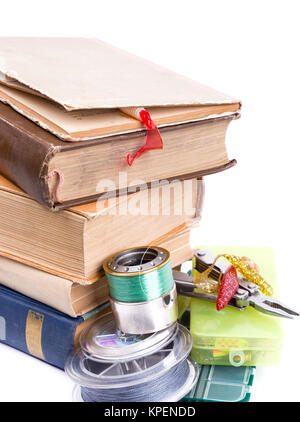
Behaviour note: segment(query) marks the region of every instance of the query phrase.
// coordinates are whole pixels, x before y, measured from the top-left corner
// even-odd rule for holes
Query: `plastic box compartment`
[[[188,402],[247,402],[250,400],[251,390],[253,383],[255,371],[255,367],[248,367],[242,366],[238,368],[227,366],[200,366],[200,372],[198,380],[194,388],[184,400]]]
[[[280,358],[280,352],[282,344],[282,333],[281,318],[267,315],[257,311],[251,307],[243,311],[231,307],[227,307],[221,311],[216,311],[215,303],[193,298],[191,302],[191,311],[190,328],[193,338],[193,347],[191,355],[194,360],[201,365],[250,366],[267,366],[277,364]],[[257,263],[263,276],[273,286],[275,298],[277,294],[277,285],[273,250],[265,247],[213,247],[205,246],[205,249],[211,249],[215,254],[226,253],[242,256],[247,256]]]

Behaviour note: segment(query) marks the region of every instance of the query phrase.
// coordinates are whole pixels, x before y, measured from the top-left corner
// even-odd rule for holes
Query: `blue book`
[[[50,307],[5,287],[0,285],[0,342],[8,345],[42,360],[63,370],[67,357],[71,351],[78,343],[80,333],[90,320],[96,318],[107,309],[108,303],[102,305],[82,316],[75,318],[70,317]]]

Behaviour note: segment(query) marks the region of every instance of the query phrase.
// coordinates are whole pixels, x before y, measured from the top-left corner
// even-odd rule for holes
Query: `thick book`
[[[203,196],[203,180],[192,179],[137,192],[130,195],[117,198],[113,198],[75,207],[56,213],[50,212],[10,182],[0,175],[0,213],[1,217],[0,232],[0,255],[23,263],[81,284],[86,284],[94,282],[101,276],[101,268],[105,259],[116,251],[136,246],[148,245],[172,231],[189,227],[198,216]]]
[[[236,162],[228,159],[225,144],[225,132],[230,121],[239,116],[240,102],[230,97],[182,76],[98,41],[88,39],[6,38],[0,40],[0,54],[3,59],[0,66],[0,171],[38,201],[54,210],[94,200],[108,190],[113,195],[123,194],[123,190],[141,178],[146,183],[163,179],[179,178],[184,179],[194,173],[210,174],[231,166]],[[160,131],[163,141],[163,149],[152,150],[138,159],[129,168],[126,158],[128,154],[132,155],[144,145],[146,132],[143,123],[128,113],[130,107],[146,107]],[[106,189],[98,184],[108,178],[112,184]],[[120,172],[126,172],[126,182],[120,180]],[[78,64],[78,53],[82,59]]]
[[[80,316],[85,314],[108,300],[108,287],[105,275],[103,273],[94,283],[83,285],[58,276],[21,263],[0,255],[0,284],[47,305],[72,317]],[[170,252],[172,266],[174,267],[191,258],[193,254],[190,245],[190,229],[186,228],[178,227],[155,241],[155,245],[163,247]]]
[[[106,311],[107,308],[106,304],[94,310],[87,314],[76,318],[72,318],[58,311],[39,302],[29,298],[3,286],[0,286],[0,342],[40,359],[59,368],[64,369],[65,362],[72,349],[78,345],[80,332],[92,319],[96,318]]]

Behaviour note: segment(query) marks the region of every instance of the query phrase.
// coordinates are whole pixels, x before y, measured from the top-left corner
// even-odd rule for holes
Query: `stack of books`
[[[136,246],[160,246],[170,250],[172,266],[176,267],[192,256],[189,239],[192,227],[199,222],[203,200],[203,176],[227,169],[236,163],[228,159],[225,143],[226,130],[231,120],[238,118],[240,103],[232,98],[136,57],[93,39],[0,38],[0,249],[0,341],[63,369],[68,355],[77,343],[81,330],[106,309],[109,300],[107,285],[102,265],[106,258],[120,250]],[[148,150],[129,165],[126,156],[135,154],[144,144],[148,133],[143,123],[131,112],[145,107],[158,129],[163,143],[163,148]]]

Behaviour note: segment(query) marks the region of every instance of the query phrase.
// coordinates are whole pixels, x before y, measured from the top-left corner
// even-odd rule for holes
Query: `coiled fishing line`
[[[198,368],[195,364],[188,360],[185,360],[178,365],[172,368],[162,376],[151,381],[128,387],[109,389],[95,389],[81,386],[76,388],[74,392],[74,397],[85,402],[162,402],[160,401],[169,402],[178,401],[189,393],[192,389],[198,377]]]
[[[138,248],[131,248],[117,253],[106,260],[103,266],[108,283],[111,298],[118,301],[123,302],[133,303],[149,301],[159,298],[171,290],[174,284],[169,252],[163,248],[157,247],[140,247]]]
[[[190,332],[184,327],[176,323],[170,328],[150,335],[134,336],[118,332],[114,323],[113,315],[109,313],[85,329],[81,335],[80,340],[83,348],[72,353],[68,360],[65,368],[66,372],[77,385],[74,400],[83,401],[177,401],[192,389],[198,375],[197,368],[191,361],[186,360],[192,347],[192,338]]]
[[[145,334],[162,330],[173,324],[177,320],[178,314],[177,296],[176,287],[173,278],[169,252],[163,248],[159,247],[139,247],[137,248],[131,248],[117,253],[106,260],[103,266],[105,272],[109,287],[111,307],[116,321],[117,326],[121,331],[136,334]]]

